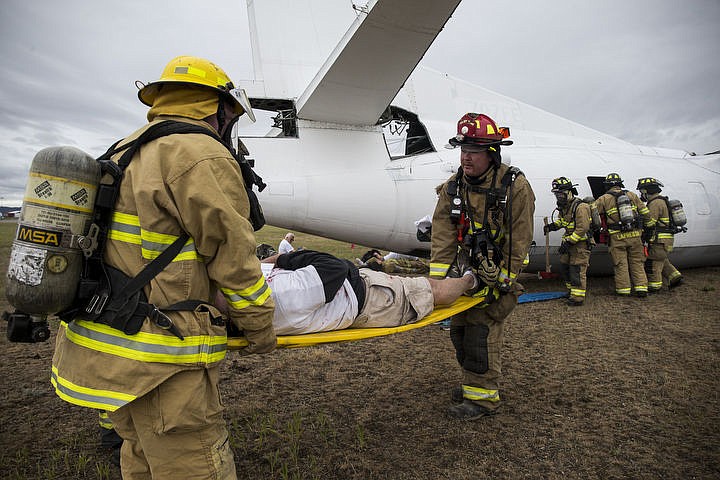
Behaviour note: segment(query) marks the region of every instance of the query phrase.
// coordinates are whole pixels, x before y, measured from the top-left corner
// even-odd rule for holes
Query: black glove
[[[563,254],[565,254],[569,252],[570,243],[566,241],[562,241],[562,242],[559,248],[558,249],[558,253],[562,255]]]
[[[544,235],[547,235],[549,232],[556,231],[560,228],[559,227],[553,223],[542,226]]]

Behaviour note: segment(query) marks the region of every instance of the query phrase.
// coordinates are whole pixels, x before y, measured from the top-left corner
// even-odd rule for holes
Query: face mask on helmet
[[[563,207],[567,205],[568,203],[572,198],[572,193],[569,191],[555,191],[553,192],[554,194],[556,199],[556,203],[558,207]]]

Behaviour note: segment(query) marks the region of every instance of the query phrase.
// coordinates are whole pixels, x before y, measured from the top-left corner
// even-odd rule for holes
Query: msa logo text
[[[62,234],[56,232],[24,226],[20,226],[17,235],[17,239],[23,241],[38,244],[58,247],[60,245]]]

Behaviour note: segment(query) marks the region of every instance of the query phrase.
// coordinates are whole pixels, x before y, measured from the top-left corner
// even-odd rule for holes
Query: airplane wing
[[[359,16],[297,102],[298,118],[326,122],[359,125],[373,125],[389,105],[456,8],[461,0],[395,0],[391,2],[371,2],[366,18]]]

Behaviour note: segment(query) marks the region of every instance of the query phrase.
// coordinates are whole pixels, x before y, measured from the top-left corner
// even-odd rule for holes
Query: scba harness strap
[[[447,192],[451,200],[450,220],[458,227],[458,241],[469,245],[471,252],[471,262],[476,262],[480,256],[487,257],[489,250],[488,245],[492,249],[493,255],[492,261],[498,265],[503,259],[502,249],[498,248],[497,241],[503,233],[502,225],[498,223],[498,214],[503,213],[508,224],[512,226],[512,187],[518,176],[524,173],[518,168],[511,165],[500,180],[500,185],[496,187],[496,181],[498,169],[494,168],[491,187],[487,188],[472,184],[463,181],[463,168],[459,167],[456,176],[448,183]],[[481,230],[475,231],[474,215],[470,206],[469,197],[470,192],[486,195],[486,197]],[[511,272],[512,242],[512,228],[509,228],[508,236],[509,248],[507,271]],[[488,220],[490,214],[497,228],[495,234],[491,231]],[[474,232],[468,237],[467,233],[471,226]]]
[[[140,146],[161,137],[173,134],[197,133],[211,136],[225,146],[239,164],[250,203],[251,221],[255,230],[261,228],[265,221],[260,205],[251,187],[256,184],[261,192],[265,185],[260,177],[256,175],[243,155],[239,155],[208,129],[198,125],[168,120],[151,125],[136,139],[117,149],[121,140],[112,145],[98,160],[103,176],[96,197],[93,214],[93,222],[86,237],[81,240],[80,245],[85,255],[81,277],[73,306],[57,315],[60,319],[68,322],[78,317],[105,324],[132,336],[139,332],[145,319],[149,318],[154,324],[183,340],[183,336],[164,311],[194,311],[207,302],[196,300],[187,300],[160,308],[148,302],[142,289],[178,255],[190,237],[185,231],[157,257],[145,266],[136,276],[131,278],[120,271],[104,263],[103,256],[112,216],[120,191],[120,185],[126,169]],[[210,319],[214,325],[224,325],[222,317]],[[111,157],[125,150],[116,164]]]

